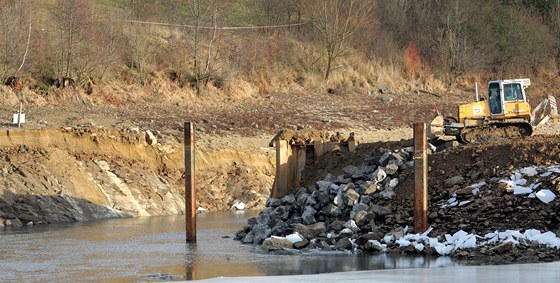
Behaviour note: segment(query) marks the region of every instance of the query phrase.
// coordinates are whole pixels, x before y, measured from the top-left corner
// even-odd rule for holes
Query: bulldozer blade
[[[441,115],[437,115],[431,122],[429,125],[428,130],[428,137],[430,140],[434,139],[438,137],[444,136],[444,117]]]

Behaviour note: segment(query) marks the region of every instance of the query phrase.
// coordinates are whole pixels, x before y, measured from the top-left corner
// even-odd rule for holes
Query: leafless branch
[[[16,78],[17,76],[23,67],[25,63],[29,48],[31,35],[32,29],[32,22],[29,23],[29,28],[27,41],[26,48],[22,61],[22,62],[20,66],[16,72],[15,74]]]

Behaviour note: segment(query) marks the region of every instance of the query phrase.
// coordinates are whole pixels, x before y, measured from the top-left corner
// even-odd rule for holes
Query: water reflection
[[[196,280],[197,278],[196,274],[197,264],[197,258],[200,257],[198,247],[196,243],[187,243],[185,253],[185,272],[186,276],[185,276],[187,280]]]
[[[183,216],[137,218],[112,220],[70,224],[15,228],[0,229],[0,281],[108,281],[113,282],[182,280],[199,279],[218,277],[303,274],[394,268],[451,266],[455,264],[446,258],[437,258],[354,255],[343,253],[311,253],[299,255],[276,255],[264,253],[257,247],[250,245],[243,245],[232,239],[234,235],[246,222],[247,218],[254,216],[256,212],[244,213],[212,213],[200,215],[197,221],[198,230],[197,243],[186,243]]]

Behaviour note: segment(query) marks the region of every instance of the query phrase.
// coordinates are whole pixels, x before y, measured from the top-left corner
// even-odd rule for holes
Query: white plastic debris
[[[246,205],[242,202],[237,201],[232,205],[232,209],[233,208],[237,210],[244,210]]]
[[[543,189],[536,193],[537,198],[543,202],[547,204],[554,200],[556,196],[555,195],[554,193],[547,189]]]
[[[537,241],[538,237],[542,234],[541,233],[539,230],[533,229],[529,229],[527,230],[526,230],[523,236],[526,240],[531,241]]]
[[[482,181],[474,184],[472,184],[469,186],[467,186],[474,189],[472,190],[476,189],[480,189],[483,186],[487,184],[485,181]]]
[[[488,233],[483,237],[488,240],[484,243],[488,244],[495,243],[499,241],[498,231],[493,232],[495,233]]]
[[[441,205],[440,204],[440,208],[444,208],[457,206],[458,202],[455,197],[450,198],[447,202]]]
[[[438,239],[436,238],[429,238],[428,242],[431,247],[436,247],[439,243]]]
[[[289,234],[291,235],[287,235],[286,238],[287,239],[293,243],[297,243],[298,242],[303,241],[303,239],[300,235],[296,234]]]
[[[403,238],[399,239],[395,242],[395,243],[399,245],[399,247],[405,247],[411,245],[411,242]]]
[[[440,245],[436,245],[435,248],[436,252],[440,255],[449,255],[453,249],[453,247],[452,245],[438,244]]]
[[[450,234],[445,234],[445,236],[447,243],[454,244],[464,237],[468,235],[468,233],[462,230],[459,230],[451,236]]]
[[[462,249],[475,248],[477,247],[476,240],[476,236],[473,234],[468,234],[463,237],[458,239],[456,244],[455,249]]]
[[[518,239],[520,239],[524,236],[517,230],[505,230],[507,231],[500,232],[498,233],[499,237],[501,240],[510,238],[512,237]]]
[[[425,247],[422,243],[416,243],[415,245],[414,243],[414,248],[419,251],[423,251]]]
[[[403,238],[410,241],[418,241],[420,238],[421,237],[420,234],[406,234]]]
[[[476,196],[477,195],[479,194],[480,190],[481,187],[486,185],[488,184],[484,181],[483,181],[476,183],[469,186],[467,187],[472,188],[472,194]]]
[[[394,242],[400,247],[413,246],[416,250],[420,251],[424,250],[426,244],[434,248],[439,255],[448,255],[453,251],[459,249],[470,249],[490,245],[497,245],[510,242],[514,245],[526,245],[531,242],[536,242],[543,246],[560,249],[560,239],[555,233],[551,232],[542,233],[538,230],[530,229],[522,233],[518,230],[513,230],[497,231],[481,236],[474,234],[470,234],[461,230],[453,234],[445,234],[445,240],[438,237],[431,238],[427,237],[428,231],[422,234],[406,234]],[[383,245],[376,241],[370,240],[370,242],[378,244],[382,249],[386,249],[387,245]],[[386,235],[387,240],[392,239],[392,235]]]
[[[391,233],[390,235],[385,235],[383,238],[383,242],[387,243],[388,244],[392,243],[394,241],[394,237]]]
[[[519,170],[516,170],[514,173],[514,178],[511,179],[514,181],[515,181],[519,180],[523,178],[523,176]]]
[[[552,174],[554,173],[552,172],[548,171],[550,172],[546,172],[539,175],[541,177],[547,177],[551,175]]]
[[[433,231],[433,227],[429,227],[425,232],[423,232],[421,236],[424,238],[425,236],[426,238],[428,234],[431,233],[432,229]]]
[[[535,167],[525,167],[520,170],[521,174],[528,176],[534,176],[538,174],[538,172]]]
[[[528,194],[532,193],[532,189],[531,187],[517,186],[517,185],[513,187],[513,192],[515,195],[524,194]]]
[[[542,233],[541,234],[536,236],[536,240],[539,244],[543,245],[547,245],[551,243],[557,238],[555,234],[553,232],[549,231],[548,232]]]
[[[511,237],[509,237],[502,241],[502,243],[506,243],[510,242],[515,246],[519,245],[519,241],[510,236]]]

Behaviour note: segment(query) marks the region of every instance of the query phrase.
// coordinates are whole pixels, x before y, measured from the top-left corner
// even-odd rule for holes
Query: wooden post
[[[428,227],[427,222],[427,205],[428,203],[427,196],[427,132],[426,123],[414,123],[414,177],[415,183],[414,206],[414,229],[415,233],[421,233],[427,230]]]
[[[301,186],[302,174],[306,164],[306,145],[293,145],[291,149],[292,149],[292,157],[291,155],[292,161],[290,165],[293,168],[289,169],[292,171],[293,177],[291,184],[289,187],[289,189],[295,188]]]
[[[287,194],[289,190],[295,186],[295,182],[296,172],[295,168],[296,166],[296,160],[297,158],[295,150],[294,145],[290,145],[288,141],[286,146],[287,158],[286,168],[286,172],[287,184],[285,190],[284,190],[279,193],[282,193],[276,197],[283,197]]]
[[[315,140],[314,142],[313,140],[314,158],[314,164],[318,164],[322,155],[323,155],[323,141],[321,140]]]
[[[20,99],[20,103],[18,115],[18,128],[21,128],[21,124],[23,108],[23,101],[24,100]]]
[[[355,135],[353,131],[352,134],[351,132],[347,141],[348,143],[348,149],[350,153],[355,153],[357,148],[358,142],[355,137]]]
[[[286,195],[288,191],[288,185],[289,163],[288,165],[289,157],[289,146],[287,140],[276,139],[274,143],[275,143],[276,153],[276,172],[275,181],[271,193],[271,197],[274,198],[282,197]]]
[[[185,279],[189,281],[196,280],[196,273],[194,263],[192,267],[191,267],[187,265],[186,270],[186,277]]]
[[[184,145],[185,167],[185,208],[186,230],[186,242],[196,242],[196,201],[195,178],[195,167],[194,128],[192,122],[184,122]]]

